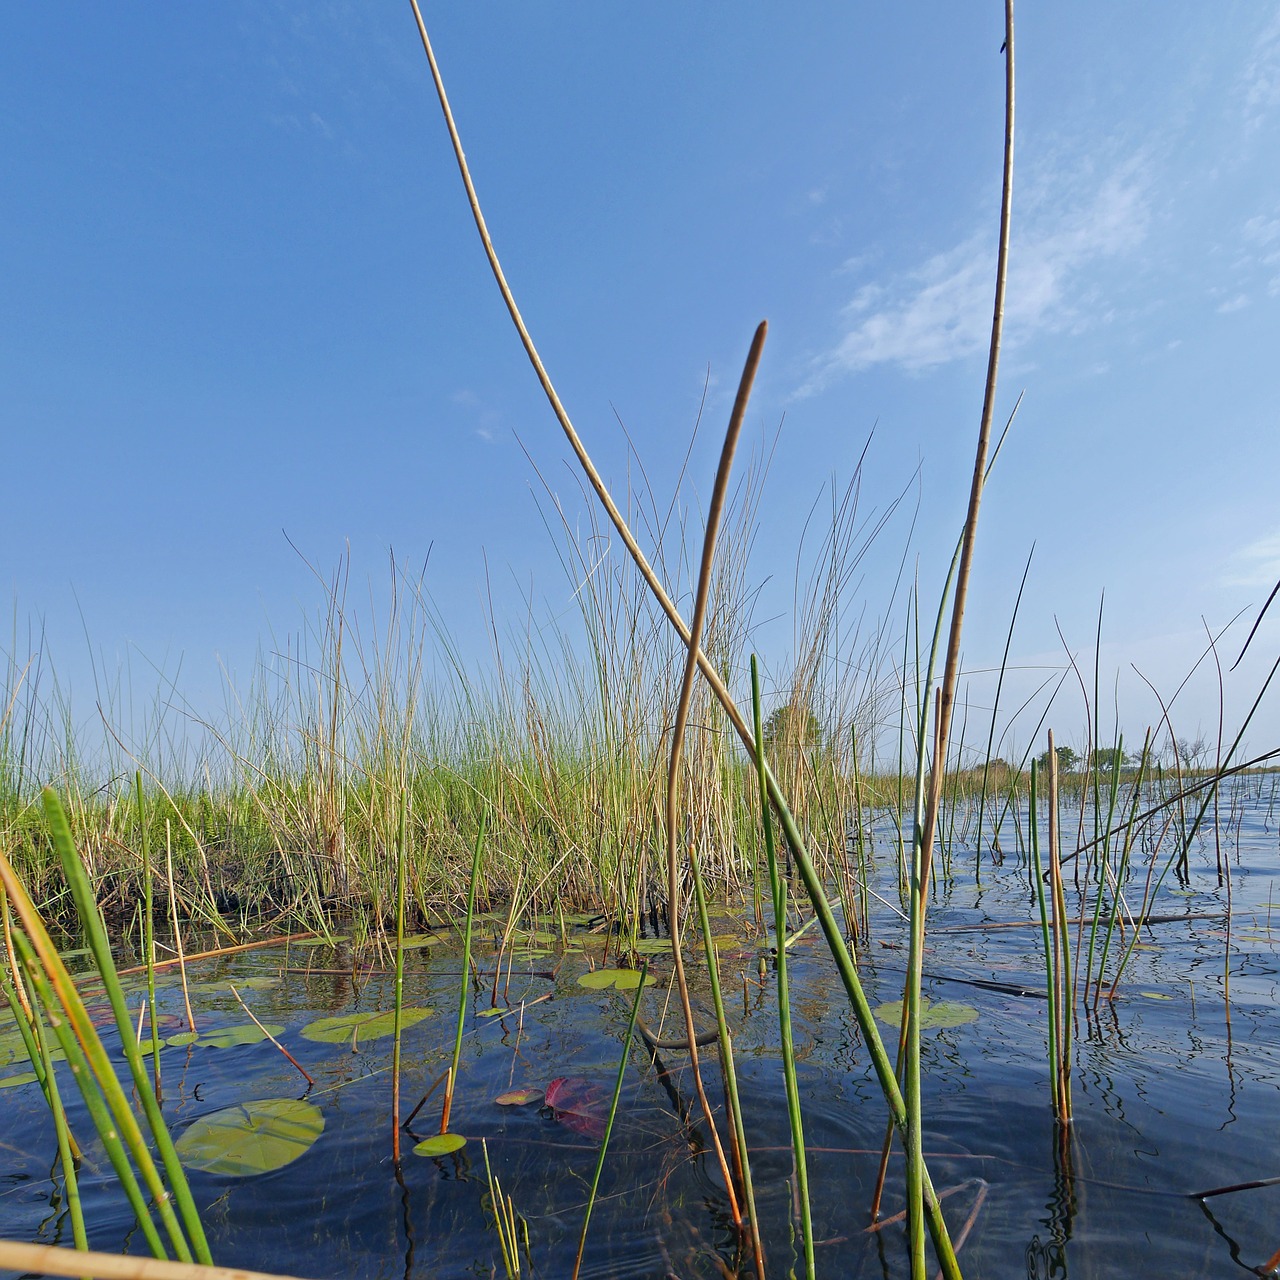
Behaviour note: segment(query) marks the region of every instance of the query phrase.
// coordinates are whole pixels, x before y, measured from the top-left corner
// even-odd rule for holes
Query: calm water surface
[[[1116,998],[1076,1021],[1073,1134],[1061,1152],[1047,1089],[1044,981],[1035,893],[1024,861],[975,864],[957,840],[949,877],[939,873],[931,916],[926,995],[976,1010],[973,1021],[923,1031],[929,1165],[955,1235],[972,1220],[960,1257],[965,1277],[1247,1276],[1280,1248],[1280,1185],[1198,1199],[1190,1193],[1280,1176],[1280,1016],[1276,1004],[1280,907],[1270,908],[1278,858],[1270,779],[1239,784],[1222,848],[1230,877],[1220,885],[1212,842],[1192,850],[1189,878],[1167,877],[1150,911],[1179,918],[1145,928]],[[234,981],[259,1018],[285,1027],[280,1040],[316,1080],[311,1087],[272,1045],[162,1050],[165,1111],[175,1134],[216,1109],[255,1099],[304,1096],[323,1111],[324,1134],[293,1164],[253,1179],[191,1174],[218,1262],[313,1277],[459,1277],[504,1275],[483,1154],[527,1228],[524,1276],[569,1275],[599,1147],[594,1106],[581,1118],[493,1101],[501,1093],[569,1077],[612,1091],[631,995],[583,988],[577,978],[600,963],[605,939],[576,927],[568,949],[537,934],[516,949],[510,980],[469,985],[466,1037],[451,1129],[469,1141],[448,1157],[406,1156],[398,1177],[391,1156],[389,1038],[320,1045],[300,1034],[316,1017],[391,1008],[393,983],[377,957],[353,955],[349,945],[272,947],[194,964],[193,1002],[201,1031],[247,1021],[226,985]],[[722,1184],[699,1125],[681,1122],[693,1099],[686,1055],[633,1045],[582,1274],[598,1278],[751,1275],[736,1249]],[[861,1037],[815,930],[789,951],[820,1276],[899,1277],[908,1274],[900,1226],[865,1232],[886,1116]],[[749,921],[729,920],[721,949],[770,1274],[784,1277],[794,1265],[792,1161],[782,1096],[773,972]],[[69,1245],[51,1126],[34,1084],[0,1091],[0,1236]],[[405,1003],[436,1011],[405,1034],[405,1112],[443,1071],[451,1051],[462,957],[445,935],[408,955]],[[899,999],[906,954],[888,831],[877,831],[880,894],[860,966],[872,1004]],[[87,1150],[82,1186],[94,1248],[144,1250],[78,1105],[72,1121]],[[169,1033],[185,1029],[181,988],[167,970],[159,998]],[[669,961],[653,956],[660,987],[645,996],[646,1018],[660,1022]],[[414,1138],[429,1137],[439,1125],[438,1091],[413,1123]],[[1140,905],[1149,854],[1137,849],[1126,900]],[[883,1214],[901,1209],[901,1161],[894,1157]],[[490,939],[476,949],[480,971],[492,974],[497,958]],[[720,1100],[715,1067],[706,1070],[709,1093]],[[0,1051],[0,1076],[21,1070]],[[709,1010],[704,970],[694,986]]]

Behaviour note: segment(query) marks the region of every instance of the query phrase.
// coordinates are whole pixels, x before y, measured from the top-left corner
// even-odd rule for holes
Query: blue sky
[[[388,550],[410,565],[430,554],[426,585],[465,646],[483,645],[486,572],[501,620],[518,628],[528,594],[554,616],[572,595],[534,503],[539,467],[572,514],[582,503],[561,441],[507,321],[475,238],[407,4],[230,4],[15,10],[0,49],[5,194],[0,206],[0,376],[4,390],[3,571],[22,659],[33,635],[82,717],[93,713],[94,684],[125,670],[144,701],[169,677],[195,709],[220,706],[225,672],[240,682],[323,602],[303,555],[327,576],[349,544],[355,595],[382,596]],[[868,512],[907,488],[916,519],[908,566],[933,601],[963,513],[985,370],[1002,140],[1002,7],[931,2],[913,6],[452,5],[425,12],[503,265],[560,391],[606,477],[626,482],[625,422],[657,491],[666,496],[708,386],[690,498],[706,492],[741,361],[758,319],[772,328],[747,430],[759,441],[781,429],[751,572],[766,585],[761,620],[787,610],[796,537],[825,486],[846,481],[874,427],[861,493]],[[1099,600],[1105,591],[1103,687],[1119,680],[1120,719],[1131,742],[1159,713],[1131,666],[1171,694],[1216,630],[1246,611],[1224,646],[1229,663],[1280,572],[1280,163],[1280,5],[1256,3],[1146,5],[1088,2],[1020,11],[1018,156],[1007,334],[998,417],[1026,398],[986,497],[964,654],[973,669],[997,663],[1024,560],[1037,544],[1012,656],[1026,690],[1073,652],[1090,668]],[[911,518],[892,521],[854,586],[871,617],[887,612]],[[1248,706],[1280,643],[1280,607],[1227,687],[1228,728]],[[1179,734],[1216,733],[1216,677],[1179,695]],[[1050,720],[1068,742],[1083,728],[1081,699],[1065,688]],[[762,620],[759,645],[780,665],[789,630]],[[1280,740],[1274,706],[1248,734],[1258,751]]]

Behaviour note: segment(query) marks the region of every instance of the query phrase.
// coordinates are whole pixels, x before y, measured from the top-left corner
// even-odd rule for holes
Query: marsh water
[[[1002,833],[1003,863],[964,847],[962,822],[933,886],[925,995],[949,1015],[922,1031],[929,1166],[955,1237],[968,1227],[959,1257],[966,1278],[1250,1275],[1280,1248],[1280,1185],[1197,1194],[1280,1177],[1280,1007],[1280,901],[1272,893],[1280,856],[1272,778],[1250,777],[1233,783],[1224,795],[1218,834],[1193,844],[1186,874],[1164,877],[1115,995],[1077,1013],[1072,1079],[1075,1119],[1063,1144],[1049,1105],[1043,953],[1033,879],[1011,822]],[[160,1050],[165,1113],[176,1136],[215,1111],[261,1099],[307,1099],[323,1117],[323,1132],[283,1168],[249,1177],[192,1169],[191,1179],[217,1262],[308,1277],[464,1277],[506,1275],[493,1209],[493,1179],[517,1214],[521,1275],[570,1275],[634,993],[581,985],[581,976],[611,963],[618,938],[589,919],[554,919],[509,938],[499,960],[500,921],[482,922],[467,990],[466,1031],[450,1130],[468,1139],[459,1150],[432,1158],[411,1149],[440,1128],[439,1088],[412,1121],[399,1171],[391,1158],[391,1038],[357,1022],[337,1043],[307,1037],[317,1020],[392,1008],[390,959],[346,940],[290,942],[192,962],[190,996],[200,1034],[248,1022],[229,984],[315,1081],[311,1086],[270,1041],[226,1046],[168,1043]],[[581,1274],[595,1278],[752,1275],[735,1241],[722,1182],[697,1115],[686,1054],[632,1043]],[[887,1115],[858,1029],[818,931],[809,930],[788,949],[819,1276],[900,1277],[908,1274],[901,1224],[865,1230]],[[715,921],[769,1275],[802,1274],[794,1218],[793,1161],[783,1096],[773,954],[745,904]],[[70,1245],[51,1124],[37,1085],[0,1090],[0,1237]],[[463,971],[456,932],[419,936],[406,961],[405,1004],[432,1011],[405,1031],[401,1089],[405,1115],[443,1071],[451,1053]],[[873,1006],[900,998],[906,957],[892,825],[878,824],[869,940],[859,947],[860,972]],[[140,1253],[144,1246],[78,1104],[71,1121],[86,1150],[81,1183],[92,1247]],[[1147,837],[1135,845],[1125,900],[1140,912],[1151,857],[1158,877],[1172,846]],[[156,1000],[166,1040],[188,1029],[177,970],[164,969]],[[656,979],[642,1000],[647,1023],[661,1025],[670,967],[662,938],[647,940]],[[881,1217],[902,1209],[902,1170],[893,1156]],[[2,1029],[0,1075],[15,1077],[24,1069]],[[710,1010],[704,967],[692,971],[696,1000]],[[559,1079],[563,1109],[543,1105],[544,1090]],[[712,1102],[721,1103],[716,1066],[704,1065]],[[1068,866],[1069,910],[1080,907]],[[528,1102],[495,1100],[528,1089]]]

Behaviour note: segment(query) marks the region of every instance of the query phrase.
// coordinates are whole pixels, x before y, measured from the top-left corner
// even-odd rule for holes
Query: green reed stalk
[[[1060,1120],[1064,1124],[1070,1122],[1072,1115],[1070,1069],[1074,1008],[1073,977],[1070,944],[1070,933],[1060,859],[1058,769],[1052,730],[1049,734],[1049,837],[1050,873],[1054,907],[1054,930],[1056,977],[1060,987],[1057,1001],[1059,1021],[1059,1058],[1056,1081]]]
[[[1135,821],[1141,798],[1141,789],[1149,757],[1152,733],[1148,727],[1134,785],[1130,810],[1130,820],[1125,827],[1124,841],[1115,879],[1107,929],[1094,983],[1093,1008],[1097,1007],[1105,974],[1106,964],[1121,909],[1121,893],[1127,877],[1135,828]],[[1086,982],[1084,998],[1087,1003],[1090,972],[1086,966]]]
[[[991,719],[982,777],[975,840],[975,882],[980,883],[983,825],[992,752],[994,748],[999,705],[1013,637],[1021,602],[1024,592],[1035,547],[1033,542],[1023,573],[1011,616],[991,710]],[[998,838],[998,821],[994,834]]]
[[[1059,1057],[1058,1047],[1059,993],[1055,969],[1055,952],[1051,936],[1051,924],[1045,890],[1045,878],[1039,838],[1038,795],[1038,761],[1032,759],[1030,767],[1029,839],[1041,926],[1048,999],[1048,1052],[1053,1110],[1058,1115],[1059,1101],[1057,1085]]]
[[[648,972],[648,961],[644,960],[642,965],[621,1053],[604,1134],[599,1152],[588,1198],[573,1269],[571,1273],[571,1280],[578,1280],[584,1253],[587,1233],[598,1191],[599,1183],[623,1086],[628,1059]]]
[[[459,1002],[454,1045],[451,1063],[447,1076],[440,1128],[440,1134],[447,1133],[460,1059],[468,999],[475,902],[486,826],[486,812],[482,809],[478,829],[474,844],[468,891],[464,936],[464,950],[461,972]]]
[[[162,1100],[161,1069],[159,1046],[158,1021],[156,1012],[155,963],[152,872],[149,832],[147,826],[141,771],[135,771],[135,792],[143,865],[144,895],[144,944],[149,1013],[150,1017],[153,1072],[153,1087],[157,1101]]]
[[[146,1074],[106,934],[89,879],[71,835],[65,812],[54,790],[45,787],[43,797],[46,818],[78,916],[114,1014],[135,1087],[170,1187],[166,1193],[131,1108],[70,978],[31,901],[6,860],[0,857],[0,873],[39,959],[39,968],[49,975],[50,981],[92,1068],[93,1075],[154,1199],[180,1260],[211,1263],[208,1245],[186,1177]],[[80,1077],[83,1092],[89,1082]],[[182,1222],[174,1213],[175,1202]]]
[[[64,1007],[43,966],[43,958],[24,934],[14,933],[13,941],[34,993],[46,1010],[55,1011],[62,1007],[67,1019],[51,1023],[113,1170],[153,1256],[162,1259],[168,1256],[129,1156],[131,1151],[141,1167],[150,1164],[148,1186],[152,1197],[165,1194],[147,1149],[130,1111],[113,1073],[114,1091],[98,1083],[97,1070],[112,1071],[99,1039],[68,979],[65,989],[70,988],[69,1006]],[[115,1116],[123,1107],[127,1123],[118,1126]],[[0,854],[0,873],[8,872],[8,865]],[[14,892],[6,874],[5,889]],[[85,1048],[76,1037],[85,1035]],[[89,1065],[92,1054],[97,1066]]]
[[[54,1122],[60,1163],[63,1170],[66,1195],[76,1249],[88,1250],[76,1170],[81,1155],[69,1128],[56,1079],[54,1063],[39,1011],[29,1005],[24,992],[21,1001],[13,981],[21,982],[21,972],[15,966],[12,980],[0,973],[0,989],[4,994],[23,1041],[25,1051],[42,1090]],[[11,964],[17,958],[11,955]]]
[[[481,1145],[492,1208],[503,1259],[504,1270],[509,1280],[519,1280],[521,1272],[517,1218],[511,1197],[504,1194],[500,1181],[492,1171],[486,1140],[482,1138]]]
[[[734,1140],[733,1148],[736,1170],[743,1190],[754,1255],[758,1260],[763,1258],[763,1247],[760,1235],[743,1113],[739,1092],[731,1037],[727,1021],[719,972],[718,956],[711,929],[704,883],[697,851],[690,849],[696,905],[704,946],[721,1050],[721,1063]]]
[[[850,745],[853,776],[853,808],[855,827],[855,841],[858,881],[858,893],[854,920],[850,920],[846,911],[846,931],[851,941],[856,939],[860,925],[864,940],[869,942],[870,930],[869,850],[864,828],[864,805],[862,781],[858,753],[858,741],[856,731],[851,725],[850,732]],[[874,772],[874,757],[871,763]]]
[[[752,703],[756,745],[756,765],[760,784],[762,816],[768,870],[770,881],[777,944],[777,1001],[786,1097],[795,1163],[806,1273],[810,1280],[815,1280],[816,1271],[805,1142],[795,1062],[786,953],[787,947],[786,887],[779,873],[773,825],[767,798],[758,662],[753,654],[751,660]]]
[[[53,1061],[41,1018],[37,1012],[33,1024],[39,1054],[44,1070],[42,1082],[54,1123],[60,1164],[63,1171],[65,1192],[75,1246],[78,1250],[87,1251],[89,1247],[78,1183],[76,1168],[77,1161],[72,1151],[73,1144],[65,1110],[61,1100]]]
[[[1084,962],[1084,998],[1086,1002],[1093,966],[1097,937],[1101,921],[1104,895],[1108,875],[1112,873],[1110,859],[1116,807],[1118,799],[1123,751],[1123,735],[1119,734],[1111,756],[1112,770],[1108,798],[1107,813],[1097,849],[1098,869],[1094,908],[1090,928],[1087,954],[1083,956]],[[1075,986],[1080,988],[1079,974],[1077,969]],[[1082,957],[1078,951],[1076,961],[1078,966]]]
[[[392,1067],[392,1136],[393,1160],[398,1165],[400,1161],[400,1097],[404,974],[405,903],[407,886],[406,864],[407,860],[407,817],[408,795],[405,789],[401,792],[399,832],[396,847],[396,929],[395,952],[393,1058]]]

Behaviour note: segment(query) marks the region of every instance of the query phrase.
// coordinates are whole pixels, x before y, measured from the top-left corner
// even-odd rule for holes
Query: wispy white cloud
[[[450,397],[453,404],[462,411],[461,416],[470,419],[470,428],[473,435],[487,444],[494,442],[496,430],[501,423],[501,415],[486,404],[482,398],[471,388],[463,387],[454,391]]]
[[[1222,577],[1222,585],[1240,587],[1273,587],[1280,578],[1280,529],[1239,549],[1231,558]]]
[[[1227,314],[1244,308],[1249,305],[1250,299],[1244,294],[1238,294],[1220,304],[1216,309],[1219,314]]]
[[[1097,314],[1097,282],[1091,270],[1100,260],[1132,250],[1144,237],[1149,217],[1148,183],[1141,164],[1135,162],[1117,168],[1099,181],[1089,182],[1087,174],[1061,172],[1030,186],[1015,215],[1005,322],[1007,343],[1014,345],[1042,331],[1078,330],[1086,327]],[[985,351],[990,332],[995,258],[994,234],[988,229],[892,278],[862,284],[842,312],[843,334],[831,349],[813,360],[801,394],[814,392],[841,375],[889,363],[917,372]]]
[[[1273,296],[1280,295],[1280,214],[1254,216],[1243,224],[1242,239],[1244,243],[1244,264],[1252,276],[1270,271],[1270,277],[1267,282],[1268,293]]]
[[[1245,106],[1245,118],[1248,125],[1256,128],[1270,112],[1280,104],[1280,13],[1262,29],[1242,72]]]

